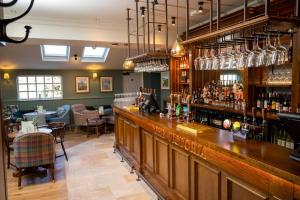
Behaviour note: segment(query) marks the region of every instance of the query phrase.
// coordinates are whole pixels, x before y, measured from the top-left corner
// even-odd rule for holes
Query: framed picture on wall
[[[90,91],[90,84],[89,77],[76,77],[75,79],[76,89],[76,93],[89,93]]]
[[[169,90],[170,88],[170,83],[169,72],[161,72],[161,89]]]
[[[100,92],[113,92],[113,78],[111,77],[100,77]]]

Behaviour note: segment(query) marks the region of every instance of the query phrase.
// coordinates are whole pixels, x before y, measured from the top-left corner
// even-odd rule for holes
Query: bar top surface
[[[272,174],[292,182],[300,186],[300,162],[289,159],[289,155],[293,153],[293,150],[266,142],[250,140],[242,141],[244,140],[237,140],[233,138],[233,134],[229,131],[219,129],[197,123],[191,123],[186,125],[198,128],[200,132],[195,136],[176,129],[178,123],[176,119],[172,120],[165,117],[160,117],[159,114],[149,114],[137,111],[131,111],[119,106],[114,106],[114,112],[118,113],[137,123],[140,127],[153,125],[172,132],[213,149],[236,158],[253,166],[261,169]]]

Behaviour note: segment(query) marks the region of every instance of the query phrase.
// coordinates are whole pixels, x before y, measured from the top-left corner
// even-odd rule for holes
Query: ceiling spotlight
[[[159,24],[158,27],[158,32],[161,32],[162,28],[162,25]]]
[[[141,13],[141,17],[144,18],[145,16],[145,7],[143,5],[141,8],[140,6]]]
[[[153,2],[156,6],[157,5],[159,4],[158,1],[158,0],[154,0]]]
[[[198,4],[198,13],[203,13],[203,8],[204,2],[203,1],[199,1]]]
[[[173,26],[175,26],[176,22],[176,17],[171,17],[172,25]]]

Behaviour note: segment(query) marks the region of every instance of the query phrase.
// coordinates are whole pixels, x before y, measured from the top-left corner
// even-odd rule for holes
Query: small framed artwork
[[[161,72],[161,89],[169,90],[170,89],[170,85],[169,87],[170,83],[169,72]]]
[[[113,81],[112,77],[100,77],[100,92],[112,92],[113,90]]]
[[[90,84],[89,77],[76,77],[75,79],[76,89],[76,93],[89,93],[90,91]]]

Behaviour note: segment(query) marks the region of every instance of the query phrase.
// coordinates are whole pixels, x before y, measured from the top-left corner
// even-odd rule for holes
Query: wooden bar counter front
[[[166,118],[162,118],[157,114],[150,115],[136,111],[130,111],[123,108],[114,106],[116,125],[116,149],[127,162],[135,169],[138,176],[147,182],[157,194],[160,199],[189,200],[242,200],[285,199],[289,200],[296,199],[300,199],[300,163],[290,160],[288,155],[293,152],[282,147],[264,142],[252,141],[234,141],[230,132],[198,124],[193,125],[198,127],[199,131],[197,136],[192,135],[176,130],[177,120],[170,120]]]

